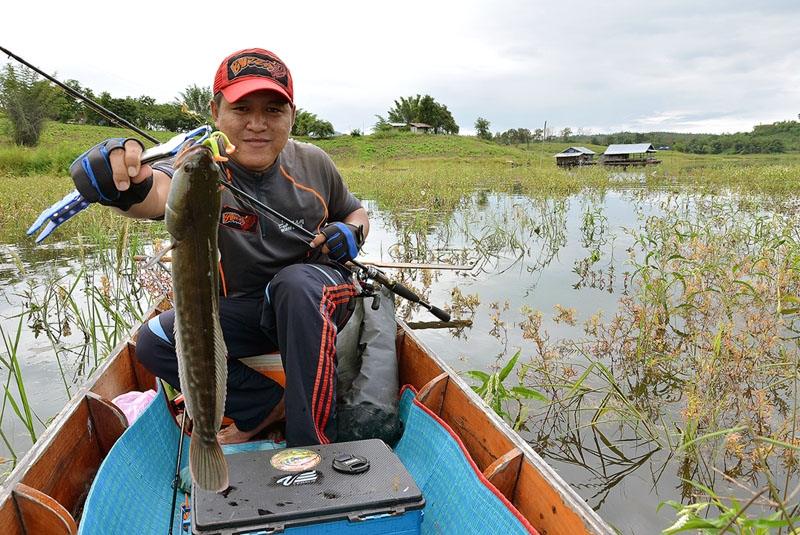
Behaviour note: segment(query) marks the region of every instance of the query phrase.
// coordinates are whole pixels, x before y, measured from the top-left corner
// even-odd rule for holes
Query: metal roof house
[[[601,157],[601,161],[604,165],[615,166],[642,166],[650,164],[657,164],[661,162],[654,157],[656,151],[651,143],[640,143],[636,144],[615,144],[609,145]]]
[[[595,165],[594,158],[595,152],[585,147],[580,146],[578,147],[570,147],[555,155],[556,163],[558,167],[567,167],[589,165]]]
[[[413,133],[426,133],[432,130],[433,128],[432,126],[424,123],[412,123],[414,122],[407,123],[389,122],[388,124],[394,129],[404,130],[406,129]]]

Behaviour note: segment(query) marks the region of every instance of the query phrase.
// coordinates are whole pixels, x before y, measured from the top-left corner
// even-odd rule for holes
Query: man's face
[[[273,164],[287,142],[294,122],[295,110],[279,93],[264,90],[251,93],[232,103],[227,102],[223,96],[218,106],[212,101],[212,114],[217,128],[225,134],[236,148],[231,157],[240,165],[254,171],[263,171]]]

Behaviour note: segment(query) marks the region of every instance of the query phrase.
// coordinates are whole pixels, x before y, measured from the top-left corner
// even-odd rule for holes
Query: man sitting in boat
[[[221,290],[220,321],[228,353],[228,372],[225,414],[235,422],[217,435],[221,443],[242,443],[285,415],[288,446],[322,444],[335,441],[336,334],[349,317],[347,303],[355,293],[349,272],[340,265],[356,256],[370,227],[366,211],[348,190],[330,157],[315,146],[289,139],[296,113],[291,72],[278,56],[267,50],[254,48],[238,51],[225,58],[215,74],[211,111],[216,127],[227,136],[236,149],[222,166],[231,183],[317,235],[310,246],[293,228],[259,212],[225,188],[222,193],[222,209],[218,230]],[[141,165],[142,144],[133,138],[115,143],[104,142],[87,152],[91,174],[80,169],[72,174],[76,183],[90,175],[97,190],[113,186],[120,198],[107,203],[128,217],[162,219],[173,170],[169,164]],[[174,334],[174,312],[170,310],[151,320],[139,335],[136,354],[145,367],[178,389],[179,383]],[[239,358],[276,351],[281,353],[286,376],[286,389],[240,362]]]

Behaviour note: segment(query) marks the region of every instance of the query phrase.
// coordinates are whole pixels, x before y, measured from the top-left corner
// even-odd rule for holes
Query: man
[[[348,272],[337,263],[354,258],[369,229],[367,213],[348,190],[330,158],[316,146],[289,140],[296,113],[291,72],[274,53],[261,49],[245,49],[230,55],[221,63],[215,77],[211,110],[216,127],[228,136],[235,148],[224,168],[228,181],[317,235],[310,245],[292,227],[258,211],[227,189],[223,189],[219,236],[221,287],[220,320],[228,351],[228,385],[225,414],[235,422],[218,435],[223,443],[244,442],[286,413],[286,441],[291,447],[335,441],[336,334],[348,319],[347,302],[356,293]],[[100,195],[99,202],[116,207],[129,217],[162,218],[172,175],[170,164],[140,165],[141,143],[131,139],[106,141],[86,153],[72,165],[72,176],[81,193]],[[149,369],[175,387],[179,386],[173,331],[174,315],[170,310],[151,320],[138,336],[136,357]],[[237,359],[280,349],[286,375],[286,392],[276,383],[244,365]]]

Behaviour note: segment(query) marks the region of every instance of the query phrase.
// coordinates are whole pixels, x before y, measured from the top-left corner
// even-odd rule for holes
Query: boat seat
[[[80,521],[78,535],[98,535],[163,534],[168,532],[172,493],[172,489],[180,430],[168,408],[166,395],[159,381],[158,394],[139,417],[116,442],[101,465],[88,494]],[[274,449],[282,446],[268,440],[232,446],[224,446],[223,451],[228,454],[249,450]],[[174,533],[180,534],[180,507],[184,502],[184,493],[179,490],[174,519]],[[181,469],[188,464],[189,437],[184,435]]]
[[[415,398],[416,394],[411,388],[405,388],[401,396],[400,417],[404,424],[404,433],[395,450],[421,490],[426,500],[426,504],[421,534],[482,534],[489,533],[518,534],[537,533],[534,529],[503,495],[487,481],[472,460],[464,447],[450,428]]]

